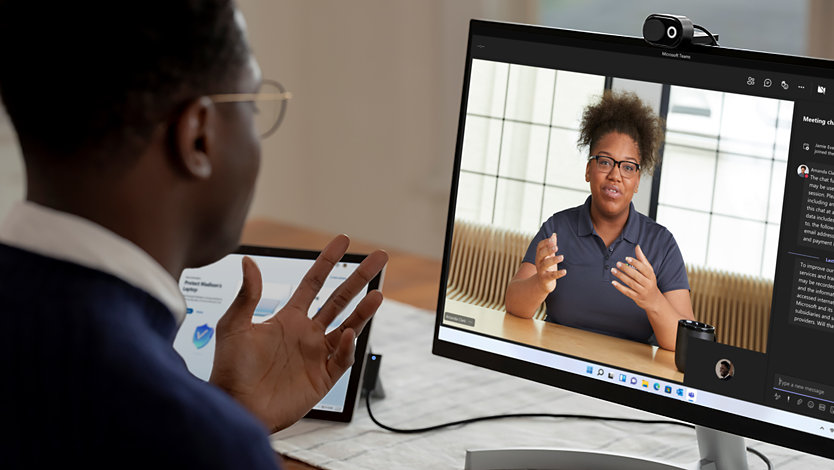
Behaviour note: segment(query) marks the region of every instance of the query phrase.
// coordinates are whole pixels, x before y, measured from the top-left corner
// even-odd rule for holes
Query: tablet
[[[174,348],[183,357],[188,368],[195,376],[207,381],[211,373],[215,348],[215,328],[218,320],[231,304],[242,284],[242,256],[247,255],[256,262],[262,274],[263,286],[262,298],[256,307],[253,317],[253,322],[262,322],[271,317],[286,304],[305,274],[313,264],[319,252],[314,251],[248,246],[242,246],[219,261],[203,267],[185,270],[178,283],[187,303],[187,314],[174,340]],[[340,378],[331,390],[305,417],[344,422],[350,422],[357,400],[361,372],[366,351],[371,322],[356,339],[355,364]],[[323,304],[336,287],[342,283],[358,266],[366,255],[346,254],[333,269],[307,313],[312,316]],[[340,315],[329,326],[327,332],[337,327],[349,316],[366,292],[381,287],[381,273],[371,281],[364,292],[356,296]]]

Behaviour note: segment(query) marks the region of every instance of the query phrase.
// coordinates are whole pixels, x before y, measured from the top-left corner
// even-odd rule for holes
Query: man
[[[15,207],[0,227],[0,310],[2,317],[3,424],[11,435],[0,446],[4,468],[21,466],[48,467],[78,462],[86,467],[274,468],[280,463],[268,444],[267,433],[291,425],[317,403],[351,364],[355,338],[382,302],[379,291],[368,294],[342,326],[325,336],[325,327],[388,261],[385,252],[372,253],[311,320],[307,311],[330,269],[347,250],[348,238],[340,235],[326,247],[284,310],[262,325],[250,321],[260,296],[261,276],[252,259],[243,259],[244,283],[239,295],[218,325],[215,362],[210,384],[191,376],[171,345],[186,308],[176,282],[184,268],[212,263],[236,247],[251,200],[260,160],[260,144],[252,123],[257,109],[252,97],[261,82],[260,71],[248,48],[243,19],[230,0],[149,0],[139,3],[0,0],[0,93],[23,150],[27,179],[26,201]],[[215,100],[219,94],[240,96],[240,100]]]

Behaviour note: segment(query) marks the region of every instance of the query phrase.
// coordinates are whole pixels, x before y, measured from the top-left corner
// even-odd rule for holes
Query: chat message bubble
[[[791,313],[789,319],[792,324],[826,331],[834,332],[834,264],[800,259],[795,262],[793,299],[791,305]]]
[[[803,180],[803,195],[801,205],[801,214],[798,238],[798,245],[817,248],[834,248],[834,167],[823,165],[814,165],[809,168],[809,176]]]

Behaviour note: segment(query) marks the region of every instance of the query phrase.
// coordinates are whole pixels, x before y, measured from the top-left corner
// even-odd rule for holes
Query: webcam
[[[686,48],[692,45],[709,45],[718,46],[718,34],[714,35],[699,25],[695,25],[687,16],[667,14],[651,14],[645,20],[643,26],[643,34],[644,40],[655,46],[672,49]]]

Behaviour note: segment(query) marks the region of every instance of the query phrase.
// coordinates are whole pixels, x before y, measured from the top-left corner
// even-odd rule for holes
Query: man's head
[[[0,0],[0,95],[18,135],[26,164],[29,199],[86,216],[129,238],[159,258],[154,247],[178,243],[186,252],[178,263],[187,266],[211,261],[235,246],[248,208],[259,164],[260,146],[252,125],[253,103],[212,103],[212,93],[254,93],[261,75],[250,53],[242,19],[231,0],[151,0],[129,3],[108,1],[88,2]],[[148,241],[153,235],[131,219],[145,219],[146,224],[176,225],[155,228],[163,233]],[[123,215],[107,204],[112,200],[122,205]],[[172,245],[158,251],[173,251]],[[98,202],[93,191],[101,192]]]
[[[70,2],[58,1],[36,2],[2,0],[0,15],[1,48],[4,65],[0,70],[0,92],[27,156],[31,155],[30,149],[38,154],[61,155],[77,164],[95,158],[98,165],[129,165],[129,156],[141,153],[157,123],[176,113],[191,100],[201,95],[227,91],[249,59],[248,47],[243,32],[234,20],[235,7],[229,0],[158,1],[136,2],[131,6],[122,2]]]
[[[731,368],[731,364],[726,360],[721,360],[719,366],[719,373],[721,378],[726,378],[729,374],[730,376]]]

